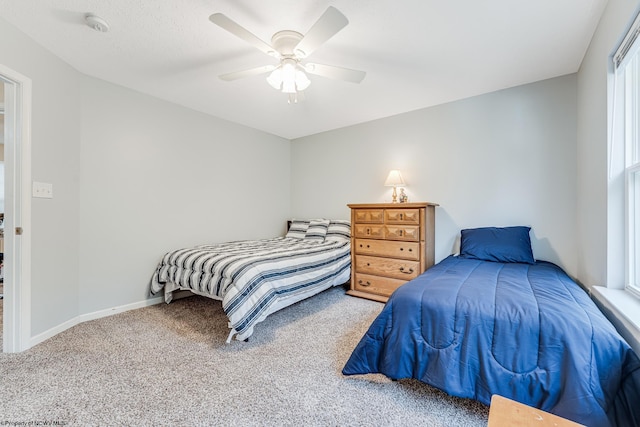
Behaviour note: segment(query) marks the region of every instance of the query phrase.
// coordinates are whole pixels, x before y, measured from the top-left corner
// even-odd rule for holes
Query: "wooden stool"
[[[491,401],[488,423],[488,427],[576,427],[585,426],[538,409],[528,406],[507,398],[497,395],[493,395]]]

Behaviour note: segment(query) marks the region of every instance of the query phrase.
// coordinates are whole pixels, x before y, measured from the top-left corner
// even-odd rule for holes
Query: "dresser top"
[[[375,203],[353,204],[346,205],[350,208],[396,208],[421,208],[429,206],[440,206],[436,203],[426,202],[411,202],[401,203]]]

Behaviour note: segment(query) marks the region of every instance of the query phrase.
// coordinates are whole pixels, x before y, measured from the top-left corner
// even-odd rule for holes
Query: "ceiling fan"
[[[311,83],[305,73],[356,83],[360,83],[365,78],[366,72],[334,66],[314,63],[302,63],[306,58],[348,24],[347,18],[335,8],[330,6],[305,35],[291,30],[284,30],[276,32],[271,39],[271,45],[266,43],[222,13],[216,13],[209,16],[210,21],[227,31],[247,42],[259,50],[279,60],[279,65],[268,65],[220,75],[221,79],[227,81],[268,73],[267,82],[273,87],[289,95],[289,102],[297,102],[299,93],[305,90]]]

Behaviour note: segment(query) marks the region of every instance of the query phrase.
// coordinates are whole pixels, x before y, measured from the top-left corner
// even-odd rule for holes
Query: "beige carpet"
[[[352,350],[382,307],[380,303],[347,296],[340,286],[276,313],[259,325],[248,343],[234,341],[229,345],[224,344],[228,331],[220,303],[198,296],[128,312],[81,324],[23,353],[0,355],[0,422],[55,422],[78,426],[309,426],[487,426],[488,407],[473,401],[454,398],[424,384],[411,380],[393,382],[380,375],[343,377],[341,370]]]

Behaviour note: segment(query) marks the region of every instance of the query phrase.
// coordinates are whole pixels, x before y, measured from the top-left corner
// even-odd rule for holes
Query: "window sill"
[[[636,354],[640,354],[640,299],[625,290],[617,289],[611,289],[600,286],[592,286],[591,291],[592,297],[604,313],[634,350]]]

